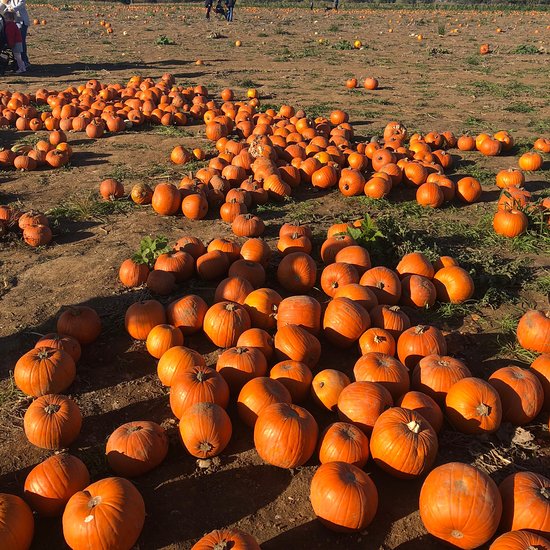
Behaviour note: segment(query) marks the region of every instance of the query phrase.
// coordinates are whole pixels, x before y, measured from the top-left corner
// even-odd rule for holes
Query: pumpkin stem
[[[429,330],[429,326],[425,325],[417,325],[415,328],[415,334],[422,334],[428,331]]]
[[[396,306],[392,306],[388,308],[389,310],[393,312],[397,312],[401,311],[401,308],[399,306],[395,305]]]
[[[140,425],[138,426],[133,426],[128,428],[128,433],[133,433],[139,431],[140,431],[144,428]]]
[[[205,379],[206,381],[206,373],[202,370],[198,370],[195,375],[195,377],[198,382],[203,382]]]
[[[385,286],[383,282],[382,281],[378,281],[375,286],[376,286],[376,288],[380,289],[384,289]]]
[[[249,349],[246,347],[237,347],[235,350],[236,353],[240,355],[244,354],[249,352]]]
[[[57,350],[53,349],[55,348],[41,347],[36,355],[38,359],[43,360],[48,358]]]
[[[225,308],[226,310],[231,312],[235,310],[236,308],[236,304],[231,302],[227,304],[226,304]]]
[[[548,487],[543,487],[540,489],[540,493],[545,499],[550,501],[550,491]]]
[[[417,434],[419,433],[421,429],[421,425],[418,422],[414,420],[411,420],[407,425],[408,429],[414,433]]]
[[[463,534],[462,532],[457,530],[453,530],[451,533],[451,536],[454,538],[460,539],[463,538]]]
[[[59,404],[48,404],[44,409],[45,413],[49,415],[52,415],[58,412],[60,409],[61,408]]]
[[[476,411],[479,416],[490,416],[491,412],[491,407],[483,403],[481,403],[476,407]]]
[[[375,343],[379,344],[380,343],[384,341],[385,341],[385,337],[384,337],[380,335],[375,335],[373,339]]]
[[[200,451],[204,453],[208,453],[214,449],[214,447],[211,443],[204,441],[205,442],[201,442],[198,447]]]

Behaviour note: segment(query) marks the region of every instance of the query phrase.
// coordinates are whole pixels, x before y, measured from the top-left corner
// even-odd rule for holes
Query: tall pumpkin
[[[179,424],[180,434],[184,445],[189,453],[193,456],[203,459],[216,456],[222,452],[230,441],[232,433],[232,425],[229,417],[224,409],[215,403],[202,402],[194,405],[185,410]]]
[[[339,532],[351,532],[363,530],[370,524],[376,514],[378,506],[378,493],[375,485],[368,475],[356,466],[343,462],[327,462],[318,468],[312,479],[310,489],[310,500],[315,514],[324,525],[330,529]]]
[[[427,477],[420,492],[419,506],[421,520],[430,534],[461,549],[471,550],[485,544],[494,534],[499,524],[502,511],[502,501],[497,486],[487,474],[470,465],[456,462],[451,462],[435,468]]]
[[[343,462],[354,465],[360,468],[364,467],[369,457],[369,441],[367,437],[358,427],[346,422],[335,422],[327,427],[320,438],[319,449],[319,459],[322,464],[329,462]]]
[[[254,428],[254,442],[257,452],[265,462],[281,468],[294,468],[305,464],[313,454],[317,442],[318,430],[317,422],[307,410],[299,406],[286,403],[275,403],[265,408],[259,415]]]
[[[100,548],[104,550],[129,550],[133,547],[142,531],[145,519],[145,506],[142,496],[132,483],[124,478],[116,477],[109,477],[91,484],[85,489],[74,494],[68,502],[63,515],[63,532],[66,543],[74,550],[82,550],[86,548]]]

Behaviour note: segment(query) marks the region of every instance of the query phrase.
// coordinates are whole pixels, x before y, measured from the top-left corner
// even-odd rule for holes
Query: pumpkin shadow
[[[99,153],[95,153],[88,151],[76,151],[73,155],[71,159],[71,164],[78,167],[99,165],[104,164],[108,161],[104,160],[112,155],[111,154]]]
[[[140,540],[143,548],[158,548],[173,544],[188,544],[211,530],[232,524],[247,516],[256,512],[276,499],[290,485],[291,477],[290,471],[261,464],[242,466],[212,473],[197,473],[193,476],[167,477],[163,467],[158,473],[165,479],[152,477],[145,482],[137,484],[143,495],[146,502],[155,502],[155,506],[147,509],[148,517]]]

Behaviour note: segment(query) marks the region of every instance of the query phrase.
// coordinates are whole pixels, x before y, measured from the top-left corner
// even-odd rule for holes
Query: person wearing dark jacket
[[[232,22],[233,20],[233,13],[236,0],[226,0],[226,4],[227,10],[226,18],[228,22]]]
[[[206,15],[206,19],[210,19],[210,14],[213,4],[213,0],[205,0]]]

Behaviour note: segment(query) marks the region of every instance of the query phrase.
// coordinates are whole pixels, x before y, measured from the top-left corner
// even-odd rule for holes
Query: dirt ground
[[[47,5],[30,5],[31,18],[46,19],[46,25],[31,27],[28,39],[32,70],[26,76],[3,76],[0,87],[31,92],[42,87],[58,90],[96,78],[106,82],[125,82],[134,74],[157,78],[170,71],[181,84],[205,84],[216,98],[222,88],[231,87],[241,99],[250,86],[259,89],[262,106],[289,103],[317,116],[339,107],[349,112],[357,134],[365,138],[378,134],[389,120],[401,120],[411,131],[450,130],[456,132],[509,129],[519,143],[512,155],[482,160],[478,154],[461,154],[454,175],[473,174],[484,183],[484,201],[467,207],[449,207],[430,214],[415,208],[408,190],[389,198],[398,219],[452,255],[459,252],[473,272],[482,306],[434,316],[434,323],[447,331],[450,353],[465,359],[473,373],[482,377],[509,362],[526,366],[530,358],[515,347],[511,333],[522,311],[530,307],[548,307],[550,265],[549,250],[538,244],[520,249],[496,239],[483,249],[471,243],[467,231],[492,215],[498,195],[493,176],[499,169],[515,166],[517,153],[528,149],[536,137],[550,135],[550,14],[530,12],[339,11],[237,7],[233,25],[216,18],[205,22],[203,8],[196,6],[113,6],[86,4],[60,9]],[[85,416],[80,437],[70,450],[85,461],[94,479],[110,475],[104,457],[105,438],[122,423],[139,419],[156,420],[168,429],[171,442],[168,457],[158,469],[134,481],[146,501],[147,519],[138,549],[188,549],[205,531],[232,525],[254,534],[265,550],[288,548],[435,550],[443,546],[425,532],[418,514],[418,495],[422,480],[403,482],[384,474],[370,461],[366,468],[379,488],[380,504],[376,518],[364,533],[336,536],[317,523],[309,502],[309,483],[318,463],[315,457],[304,467],[289,471],[265,465],[255,452],[251,433],[229,407],[235,433],[228,447],[208,470],[200,470],[181,444],[166,392],[156,377],[156,362],[124,332],[124,310],[148,291],[125,291],[117,280],[118,267],[146,235],[166,235],[171,241],[190,233],[207,242],[218,235],[231,236],[230,227],[211,216],[200,222],[156,215],[149,207],[133,207],[127,202],[113,212],[101,212],[92,196],[105,175],[123,179],[127,192],[136,182],[178,181],[186,171],[169,165],[168,154],[176,144],[209,146],[199,125],[180,130],[152,128],[91,140],[74,133],[69,139],[76,152],[69,168],[29,173],[0,172],[0,203],[57,213],[52,246],[34,251],[12,237],[0,242],[0,492],[20,493],[28,470],[49,455],[26,442],[21,421],[29,402],[13,385],[11,372],[19,356],[32,347],[40,335],[55,330],[55,319],[64,306],[81,303],[95,307],[103,320],[103,333],[97,342],[85,348],[70,392]],[[446,426],[440,437],[439,463],[456,460],[473,463],[491,474],[497,482],[516,469],[550,472],[548,414],[543,412],[522,436],[505,424],[494,437],[464,438]],[[266,238],[274,250],[280,224],[300,218],[314,224],[317,245],[330,223],[370,212],[376,217],[382,207],[335,193],[321,194],[303,188],[291,203],[265,208],[261,214],[267,225]],[[64,548],[60,520],[38,520],[33,549]],[[333,367],[351,373],[357,354],[342,355],[325,342],[319,369]],[[527,187],[537,198],[549,195],[548,157],[544,171],[527,175]],[[343,82],[349,77],[378,77],[380,89],[346,91]],[[216,285],[192,281],[162,302],[194,291],[211,300]],[[210,365],[219,353],[203,337],[190,337],[185,344],[207,355]],[[32,134],[1,129],[0,141],[3,146],[34,139]],[[336,418],[307,402],[323,427]],[[493,54],[479,57],[479,44],[490,43]],[[115,32],[108,36],[98,22],[110,21]],[[347,49],[356,38],[365,44],[362,50]],[[493,300],[491,290],[505,291],[505,299]],[[412,311],[413,320],[426,319],[425,314]],[[273,272],[268,274],[268,285],[275,285]]]

